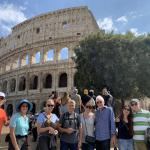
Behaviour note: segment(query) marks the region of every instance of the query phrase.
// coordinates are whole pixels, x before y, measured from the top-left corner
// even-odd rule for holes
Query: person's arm
[[[114,114],[112,109],[110,109],[111,113],[110,111],[110,118],[111,132],[111,141],[112,145],[114,145],[115,147],[116,143],[116,133],[115,120]]]
[[[82,125],[79,127],[79,139],[78,148],[80,149],[82,145],[83,134],[83,130]]]
[[[15,128],[10,127],[10,135],[11,141],[15,149],[16,150],[20,150],[19,146],[18,146],[15,134]]]

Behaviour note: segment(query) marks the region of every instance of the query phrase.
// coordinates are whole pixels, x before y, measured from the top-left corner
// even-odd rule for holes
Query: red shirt
[[[4,124],[7,120],[7,116],[5,111],[1,108],[0,109],[0,136],[1,134],[2,128]]]

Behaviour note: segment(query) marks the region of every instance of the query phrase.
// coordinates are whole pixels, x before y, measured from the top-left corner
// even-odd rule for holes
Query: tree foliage
[[[150,36],[142,36],[136,37],[131,33],[129,32],[124,35],[118,34],[100,32],[95,35],[91,35],[80,42],[80,43],[75,49],[76,56],[75,61],[77,65],[77,72],[75,78],[76,86],[81,90],[84,88],[92,88],[99,93],[101,87],[105,85],[109,86],[113,93],[115,97],[120,98],[125,98],[135,96],[141,96],[143,95],[150,96],[150,91],[149,93],[150,85]]]

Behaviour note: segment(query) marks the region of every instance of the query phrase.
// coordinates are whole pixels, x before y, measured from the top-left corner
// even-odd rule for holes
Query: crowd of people
[[[32,128],[31,130],[33,133],[33,140],[37,142],[36,150],[54,150],[58,149],[63,150],[76,150],[80,149],[85,150],[110,150],[111,146],[115,149],[119,148],[119,150],[150,150],[150,132],[150,112],[141,108],[140,101],[139,99],[132,99],[128,104],[124,104],[121,109],[119,116],[114,116],[114,101],[113,97],[108,90],[107,87],[104,87],[99,95],[95,96],[94,90],[89,90],[85,89],[82,96],[78,95],[78,91],[75,87],[71,93],[64,92],[63,97],[58,97],[57,92],[53,92],[45,102],[43,108],[39,114],[34,117],[31,124]],[[26,99],[22,99],[16,106],[16,113],[13,115],[8,123],[6,114],[4,110],[0,108],[0,134],[3,125],[9,125],[10,129],[8,144],[8,150],[27,150],[30,143],[28,140],[29,131],[30,127],[30,119],[28,115],[32,109],[32,103]],[[0,92],[0,107],[6,102],[4,92]]]

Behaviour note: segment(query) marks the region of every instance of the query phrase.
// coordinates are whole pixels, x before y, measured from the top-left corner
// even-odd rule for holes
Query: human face
[[[127,106],[126,105],[123,109],[123,114],[128,116],[130,113],[130,108]]]
[[[70,101],[67,105],[68,111],[71,113],[75,111],[75,103],[71,102]]]
[[[140,106],[139,102],[132,102],[131,104],[131,108],[133,112],[138,112],[140,110]]]
[[[97,103],[98,108],[100,108],[100,109],[104,107],[104,100],[101,98],[100,98],[96,100],[96,105]]]
[[[28,111],[28,104],[24,103],[23,103],[20,108],[20,112],[24,114],[26,114]]]
[[[55,105],[54,106],[54,101],[50,100],[51,101],[47,101],[46,105],[46,109],[48,112],[52,112],[53,109]]]

